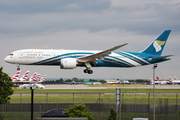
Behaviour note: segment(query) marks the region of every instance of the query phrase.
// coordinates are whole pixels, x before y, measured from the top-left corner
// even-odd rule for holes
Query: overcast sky
[[[4,62],[4,58],[13,51],[28,48],[32,49],[35,48],[55,49],[90,50],[105,50],[120,44],[128,43],[128,45],[117,50],[120,51],[140,51],[145,48],[165,30],[172,30],[167,43],[162,54],[163,55],[174,55],[170,61],[163,62],[158,64],[158,68],[156,70],[156,75],[163,79],[168,79],[168,76],[177,76],[180,80],[180,4],[179,0],[127,0],[125,1],[117,0],[45,0],[0,0],[0,52],[1,56],[0,62],[0,66],[3,66],[3,70],[11,76],[16,72],[16,65]],[[103,78],[116,79],[121,78],[134,79],[143,78],[148,79],[153,76],[152,73],[152,65],[132,68],[91,68],[95,72],[91,75],[83,73],[84,67],[82,67],[70,70],[63,70],[58,66],[21,66],[22,75],[25,71],[30,70],[30,76],[35,72],[39,72],[42,74],[47,74],[47,78],[71,78],[75,77],[80,78]]]

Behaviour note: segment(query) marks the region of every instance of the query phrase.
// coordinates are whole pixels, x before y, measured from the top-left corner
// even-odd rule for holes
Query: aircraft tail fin
[[[30,81],[30,82],[34,80],[35,80],[36,77],[34,77],[38,74],[37,73],[36,71],[29,79],[28,81]]]
[[[26,71],[24,75],[19,79],[21,80],[26,80],[28,77],[29,71]]]
[[[173,81],[172,77],[170,76],[169,75],[169,80],[172,80]]]
[[[162,80],[157,76],[156,77],[158,81],[160,81]]]
[[[46,75],[45,75],[38,81],[43,82],[46,77]]]
[[[153,81],[151,77],[150,79],[150,83],[154,82]]]
[[[175,76],[174,75],[175,80],[177,80],[179,79]]]
[[[15,80],[19,80],[19,77],[21,70],[20,70],[16,72],[11,79],[14,81]]]
[[[172,30],[165,30],[158,38],[149,45],[146,49],[141,52],[144,53],[145,53],[157,55],[161,55],[161,54],[163,50],[169,35],[171,31]]]

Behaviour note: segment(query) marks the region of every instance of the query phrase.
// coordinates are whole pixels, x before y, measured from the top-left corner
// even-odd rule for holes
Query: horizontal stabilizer
[[[174,55],[166,55],[168,56],[164,56],[153,58],[152,59],[152,60],[156,60],[161,59],[172,56]],[[169,59],[170,59],[170,58],[169,57]]]

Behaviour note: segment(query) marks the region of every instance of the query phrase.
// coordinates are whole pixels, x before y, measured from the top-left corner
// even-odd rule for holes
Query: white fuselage
[[[60,65],[60,60],[66,58],[78,58],[83,57],[97,53],[102,51],[96,51],[78,50],[55,50],[49,49],[51,50],[45,49],[26,49],[22,50],[18,50],[13,52],[4,59],[7,62],[12,64],[27,65]],[[115,53],[117,52],[112,52],[111,54],[107,56],[102,59],[100,59],[97,62],[96,66],[123,67],[133,67],[151,64],[145,57],[142,57],[138,55],[134,55],[133,53],[125,52],[121,52]]]

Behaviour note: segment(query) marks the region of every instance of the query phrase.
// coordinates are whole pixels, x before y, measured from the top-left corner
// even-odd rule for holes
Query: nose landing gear
[[[21,70],[20,69],[20,65],[18,64],[16,64],[17,68],[17,71]]]

